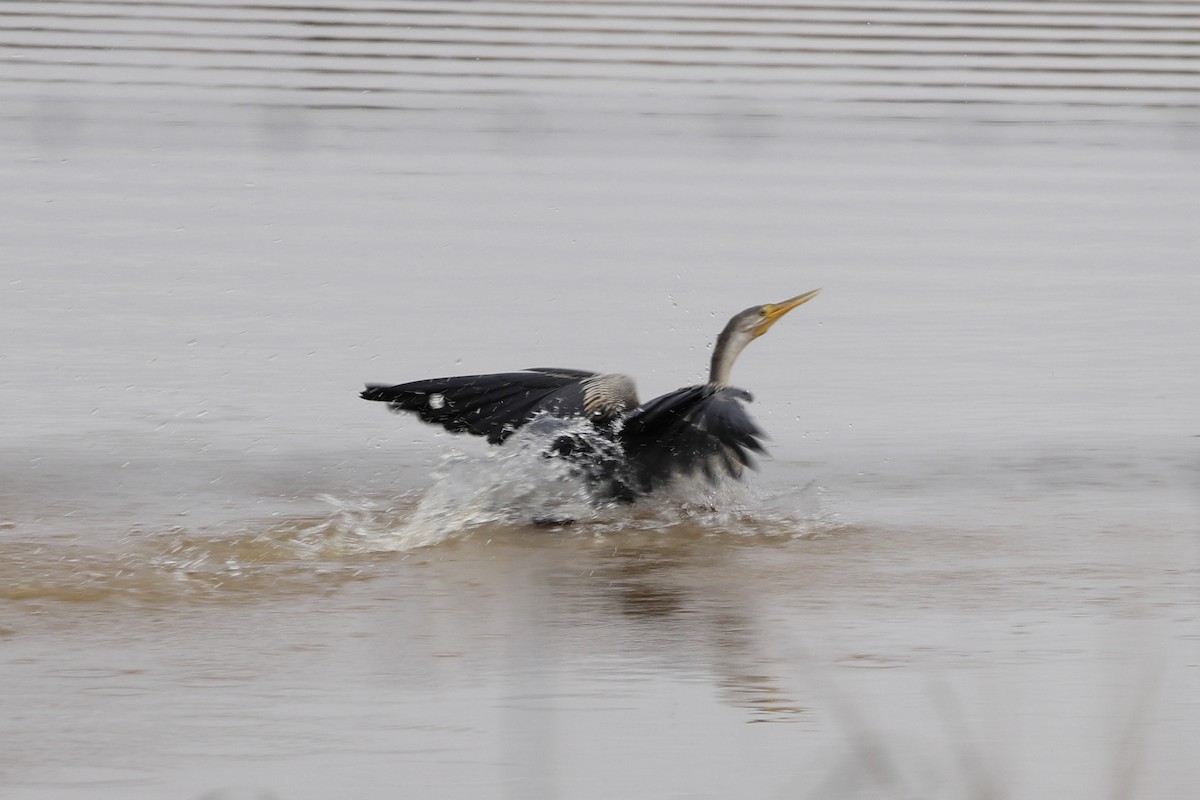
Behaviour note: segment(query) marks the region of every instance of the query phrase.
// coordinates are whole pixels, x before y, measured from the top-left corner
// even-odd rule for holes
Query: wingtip
[[[360,392],[360,398],[366,400],[376,401],[388,399],[380,395],[381,391],[387,387],[377,384],[373,384],[367,383],[363,391]]]

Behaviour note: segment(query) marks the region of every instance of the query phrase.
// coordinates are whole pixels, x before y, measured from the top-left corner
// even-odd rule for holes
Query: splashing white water
[[[595,430],[583,422],[518,432],[503,446],[473,456],[456,450],[446,454],[432,473],[433,483],[424,493],[405,495],[388,503],[321,497],[334,508],[334,514],[320,526],[323,547],[343,552],[402,551],[506,531],[534,530],[576,536],[611,536],[625,533],[690,536],[721,535],[793,538],[814,535],[846,527],[840,516],[826,509],[825,490],[814,481],[804,486],[762,489],[753,481],[727,481],[712,485],[698,477],[679,480],[668,489],[628,505],[596,496],[576,464],[546,455],[558,436],[564,433],[586,437],[590,445],[610,446]]]

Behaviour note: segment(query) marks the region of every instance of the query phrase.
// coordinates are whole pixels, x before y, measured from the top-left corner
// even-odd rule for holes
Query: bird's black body
[[[708,383],[679,389],[641,404],[632,380],[626,376],[569,369],[538,368],[514,372],[429,379],[391,386],[367,385],[363,399],[386,402],[393,411],[414,412],[424,421],[454,432],[466,432],[485,437],[491,444],[501,444],[523,427],[547,432],[546,455],[570,461],[599,498],[627,500],[653,492],[681,476],[700,474],[714,483],[723,474],[739,479],[747,467],[754,468],[753,453],[764,453],[762,431],[749,417],[744,404],[752,399],[747,391],[727,385],[732,366],[740,351],[786,313],[818,294],[815,290],[780,303],[752,307],[734,316],[717,339]]]
[[[422,420],[455,432],[470,432],[498,445],[536,418],[587,421],[586,435],[566,427],[551,437],[547,453],[574,462],[598,495],[625,500],[654,491],[680,475],[702,474],[713,482],[723,472],[739,478],[746,466],[753,467],[751,452],[763,453],[762,432],[747,415],[743,403],[752,397],[742,389],[704,385],[682,388],[638,406],[628,377],[564,369],[538,369],[519,372],[431,379],[392,386],[370,386],[361,394],[364,399],[387,402],[393,410],[415,412]],[[609,390],[603,402],[595,399]]]
[[[675,475],[701,473],[712,483],[723,473],[739,479],[746,467],[756,467],[751,453],[766,453],[761,441],[766,436],[749,416],[743,403],[752,401],[751,394],[741,389],[704,384],[679,389],[654,399],[638,407],[626,417],[618,435],[622,450],[630,465],[632,481],[637,493],[649,493],[669,482]]]

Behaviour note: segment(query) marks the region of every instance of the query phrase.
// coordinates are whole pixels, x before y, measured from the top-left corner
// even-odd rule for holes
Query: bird
[[[765,434],[751,418],[744,405],[753,399],[749,392],[730,384],[733,364],[747,345],[767,332],[781,317],[817,296],[819,288],[780,302],[753,306],[734,315],[716,339],[707,380],[640,403],[633,379],[623,374],[559,368],[532,368],[511,372],[425,379],[394,385],[367,383],[361,398],[386,403],[392,411],[414,413],[421,420],[455,433],[464,432],[486,438],[490,444],[501,445],[521,429],[544,433],[548,442],[543,455],[571,462],[598,501],[631,502],[689,476],[701,475],[713,484],[725,476],[740,480],[747,468],[757,469],[753,454],[765,454]]]

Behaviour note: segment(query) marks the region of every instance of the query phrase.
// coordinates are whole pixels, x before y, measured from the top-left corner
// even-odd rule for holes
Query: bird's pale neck
[[[710,368],[709,384],[719,386],[727,386],[730,382],[733,365],[741,351],[752,341],[753,337],[747,333],[736,331],[728,327],[719,335],[714,348]]]

